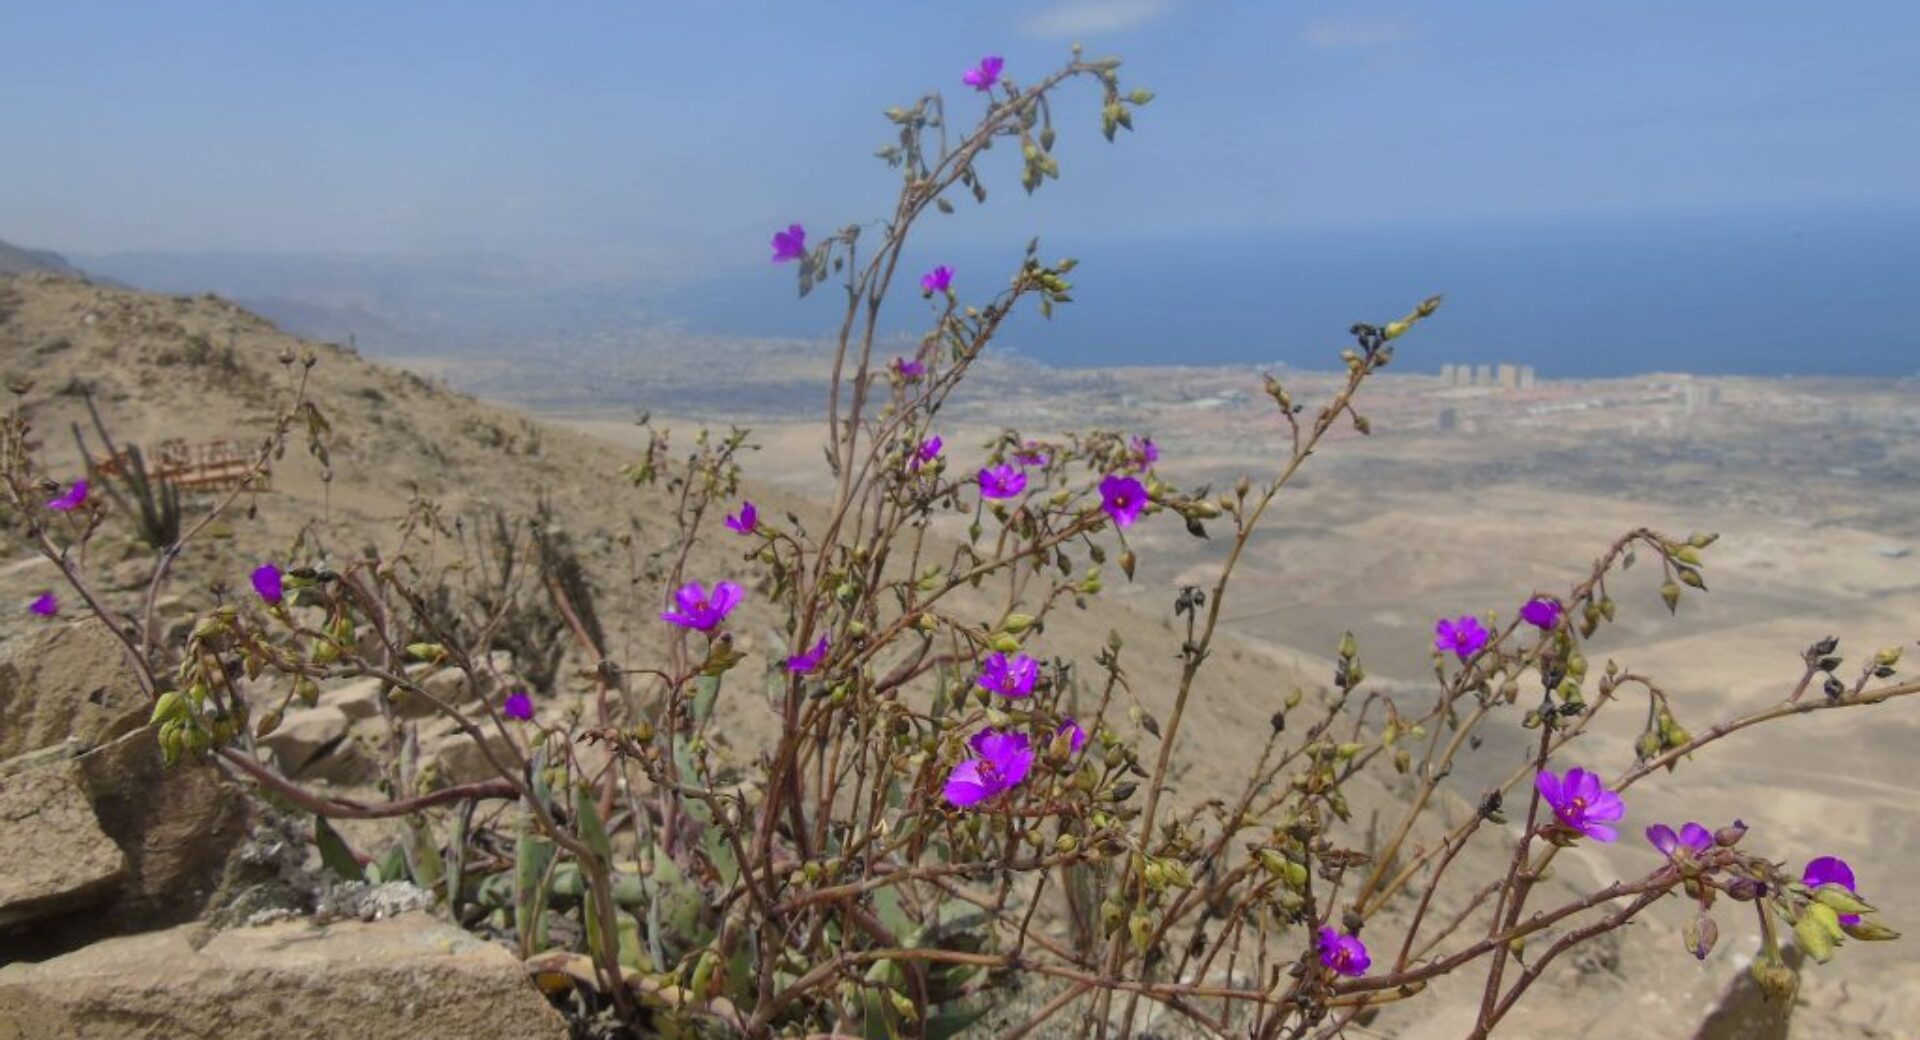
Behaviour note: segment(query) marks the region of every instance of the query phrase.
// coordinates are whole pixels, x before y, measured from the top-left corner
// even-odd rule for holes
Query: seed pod
[[[1687,922],[1683,929],[1683,944],[1686,950],[1702,961],[1708,956],[1716,944],[1718,937],[1717,923],[1711,917],[1701,914]]]

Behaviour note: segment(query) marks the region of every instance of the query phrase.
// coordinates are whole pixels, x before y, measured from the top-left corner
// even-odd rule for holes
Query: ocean
[[[1429,293],[1445,293],[1446,307],[1401,350],[1406,370],[1435,370],[1446,362],[1533,364],[1542,377],[1609,377],[1656,371],[1760,375],[1910,376],[1920,372],[1920,328],[1914,310],[1920,273],[1920,213],[1782,213],[1713,216],[1552,219],[1489,225],[1301,231],[1274,234],[1102,241],[1042,240],[1041,257],[1075,256],[1074,304],[1057,310],[1051,323],[1029,313],[1008,324],[999,341],[1003,347],[1054,365],[1275,364],[1324,369],[1332,364],[1352,323],[1392,321]],[[840,301],[831,287],[796,301],[791,268],[767,265],[676,287],[655,309],[699,332],[743,336],[820,337],[837,322]],[[887,333],[912,337],[927,325],[916,272],[941,261],[957,268],[957,286],[969,296],[1004,287],[1026,243],[1012,240],[1001,249],[974,248],[909,255],[905,291],[889,308]]]

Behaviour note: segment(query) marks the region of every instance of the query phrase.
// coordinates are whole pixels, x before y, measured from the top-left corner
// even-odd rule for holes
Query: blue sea
[[[1527,222],[1132,240],[1042,240],[1042,258],[1078,257],[1073,303],[1048,322],[1029,314],[1010,324],[999,341],[1026,356],[1054,365],[1285,363],[1304,368],[1331,368],[1351,323],[1392,321],[1425,295],[1445,293],[1446,306],[1401,352],[1404,369],[1433,371],[1443,362],[1532,364],[1543,377],[1609,377],[1656,371],[1765,375],[1911,376],[1920,370],[1920,212],[1864,213],[1824,211],[1628,219],[1535,219]],[[842,298],[830,287],[803,301],[795,299],[792,268],[767,266],[678,287],[657,306],[695,331],[748,336],[820,336],[834,327]],[[1012,240],[1002,248],[910,254],[908,273],[946,261],[958,270],[957,286],[970,295],[1004,286],[1026,243]],[[888,333],[913,336],[926,326],[914,274],[888,315]]]

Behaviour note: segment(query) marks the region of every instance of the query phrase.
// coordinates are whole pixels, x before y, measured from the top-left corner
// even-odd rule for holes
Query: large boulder
[[[151,706],[126,664],[123,645],[98,621],[88,620],[37,626],[0,647],[0,720],[0,761],[72,740],[85,749],[102,744],[144,724]]]
[[[4,868],[0,868],[0,935],[27,924],[105,902],[117,892],[129,871],[126,854],[102,828],[87,793],[80,767],[58,747],[47,755],[0,764],[0,850],[4,850]]]
[[[41,955],[120,931],[174,924],[196,916],[222,873],[224,859],[245,830],[246,801],[241,790],[210,766],[191,762],[165,767],[148,721],[149,703],[128,669],[121,644],[95,620],[42,626],[0,646],[0,759],[0,804],[0,845],[8,864],[0,873],[0,905],[0,932],[15,932],[6,941]],[[57,885],[61,891],[33,894],[42,883]],[[17,928],[28,921],[34,926],[22,935]]]
[[[563,1018],[534,990],[521,964],[507,951],[420,912],[374,922],[344,921],[320,927],[301,920],[214,933],[191,925],[98,943],[46,962],[0,967],[0,1040],[100,1040],[143,1037],[189,1040],[276,1040],[287,1036],[351,1037],[355,1040],[417,1040],[424,1037],[458,1037],[464,1040],[563,1040],[568,1034]]]

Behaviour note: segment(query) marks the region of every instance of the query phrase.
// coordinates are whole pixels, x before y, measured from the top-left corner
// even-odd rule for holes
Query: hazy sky
[[[892,177],[870,152],[888,136],[879,110],[937,86],[959,114],[982,103],[957,78],[983,52],[1004,53],[1010,74],[1027,81],[1064,59],[1071,40],[1127,58],[1123,77],[1160,95],[1117,147],[1100,141],[1094,96],[1066,97],[1060,157],[1067,182],[1023,203],[1010,165],[992,181],[1001,202],[941,233],[978,240],[1039,230],[1122,237],[1309,225],[1520,220],[1546,215],[1695,213],[1760,208],[1911,209],[1920,205],[1920,2],[1893,0],[1828,4],[1493,0],[1412,3],[1159,0],[968,2],[393,3],[3,2],[0,19],[0,239],[83,253],[133,249],[380,252],[501,252],[588,260],[621,256],[702,266],[737,257],[763,263],[769,230],[792,219],[820,226],[876,216]]]

